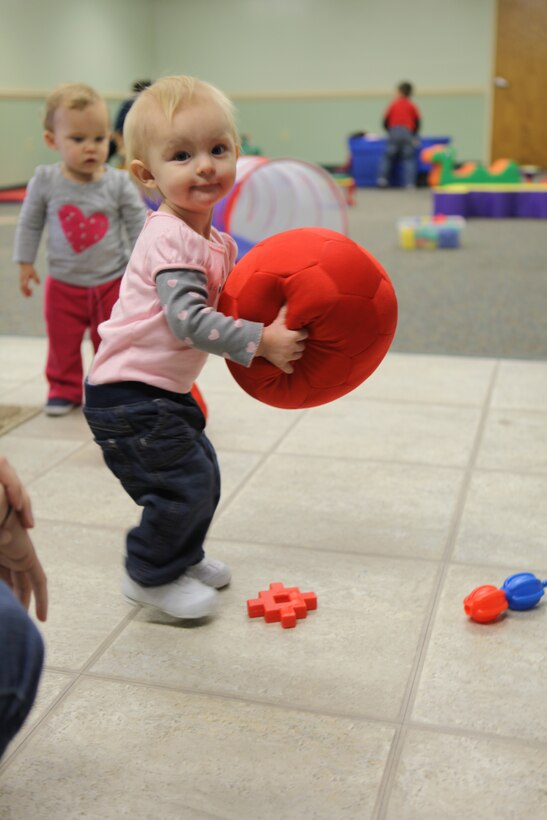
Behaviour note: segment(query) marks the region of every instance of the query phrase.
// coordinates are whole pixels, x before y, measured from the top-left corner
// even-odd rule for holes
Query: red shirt
[[[388,129],[398,126],[402,126],[407,128],[415,134],[418,129],[420,121],[420,113],[417,107],[413,104],[411,100],[405,97],[397,97],[391,104],[386,111],[384,119],[384,126]]]

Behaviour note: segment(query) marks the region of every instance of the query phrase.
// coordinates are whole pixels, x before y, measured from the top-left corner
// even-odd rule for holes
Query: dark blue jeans
[[[385,151],[380,163],[378,174],[378,178],[389,181],[394,161],[399,157],[402,159],[403,167],[404,185],[413,187],[416,183],[417,165],[416,154],[415,135],[405,127],[397,126],[389,130]]]
[[[143,509],[140,523],[126,534],[126,569],[131,578],[143,586],[159,586],[176,580],[190,566],[204,558],[203,544],[220,497],[220,475],[215,451],[204,432],[205,418],[191,394],[177,394],[137,382],[120,382],[114,384],[86,385],[84,413],[96,441],[101,447],[105,462],[130,496]]]
[[[34,702],[41,674],[44,657],[44,647],[43,640],[37,628],[23,607],[4,583],[0,581],[0,758],[9,743],[22,726]]]

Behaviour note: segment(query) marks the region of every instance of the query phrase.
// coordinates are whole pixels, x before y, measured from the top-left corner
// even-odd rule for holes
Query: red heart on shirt
[[[81,253],[86,249],[99,242],[105,235],[108,229],[109,223],[108,217],[104,213],[96,212],[86,218],[77,206],[67,204],[60,208],[58,214],[62,229],[73,250],[77,253]]]

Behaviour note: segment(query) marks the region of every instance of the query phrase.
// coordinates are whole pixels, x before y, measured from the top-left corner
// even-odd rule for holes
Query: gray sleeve
[[[164,308],[165,316],[171,330],[176,337],[185,340],[195,348],[227,358],[245,366],[250,365],[260,342],[264,324],[243,320],[236,320],[217,311],[207,304],[208,296],[207,278],[203,272],[189,269],[177,270],[170,269],[159,273],[156,277],[156,286],[160,301]]]
[[[47,211],[47,201],[44,183],[36,174],[29,182],[24,200],[16,227],[13,260],[18,263],[34,263],[46,221]]]
[[[136,186],[126,172],[120,172],[122,175],[122,183],[120,197],[120,211],[122,220],[126,228],[130,244],[130,248],[132,249],[140,233],[144,223],[146,215],[146,209],[139,192]]]

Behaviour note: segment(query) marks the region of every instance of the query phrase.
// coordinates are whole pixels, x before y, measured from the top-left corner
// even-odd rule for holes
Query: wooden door
[[[523,165],[535,165],[547,170],[547,0],[497,0],[497,34],[493,102],[491,161],[502,158],[512,159]]]

